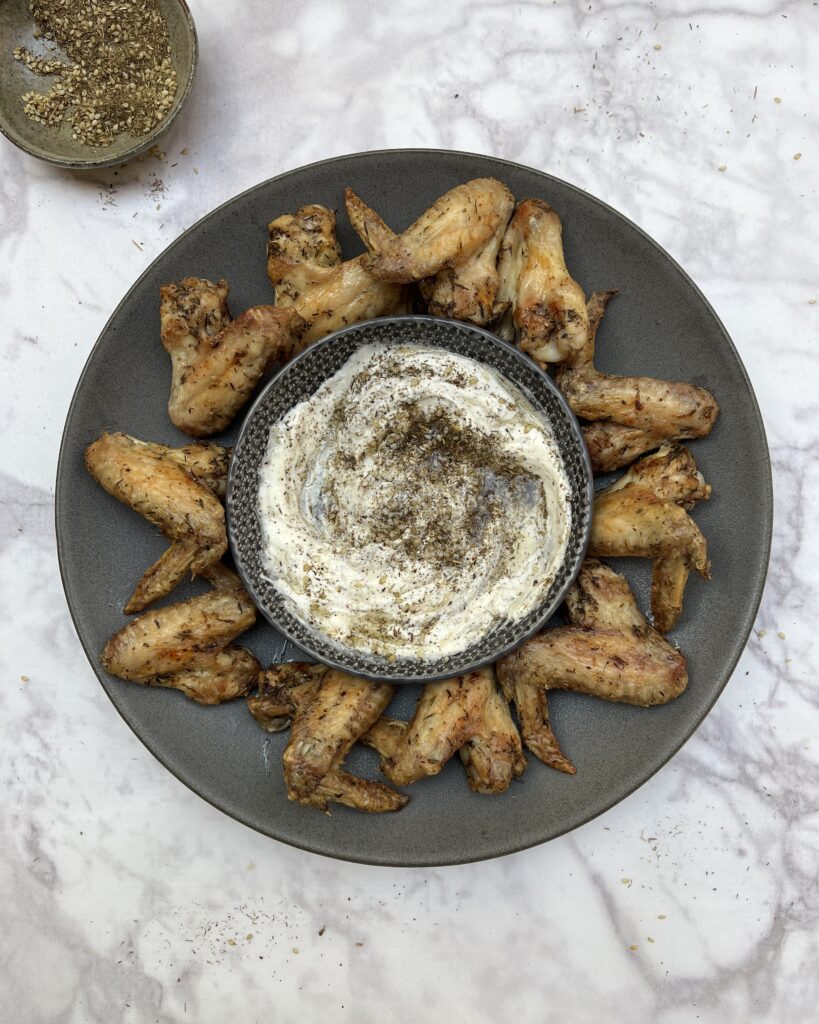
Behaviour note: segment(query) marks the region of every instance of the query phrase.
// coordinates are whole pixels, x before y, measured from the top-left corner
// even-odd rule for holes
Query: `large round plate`
[[[602,813],[640,786],[676,752],[704,718],[729,678],[749,634],[761,595],[768,560],[772,515],[770,465],[764,431],[752,388],[736,351],[711,307],[680,267],[639,228],[595,198],[547,174],[493,158],[440,151],[409,150],[370,153],[339,158],[293,171],[254,187],[211,213],[174,242],[143,274],[117,308],[93,350],[78,385],[67,419],[59,460],[56,499],[58,552],[68,602],[82,646],[115,707],[150,751],[183,782],[220,809],[273,838],[328,856],[389,865],[438,865],[494,857],[549,840]],[[712,435],[691,445],[700,466],[715,494],[694,513],[709,542],[714,578],[708,584],[693,576],[687,588],[684,615],[673,637],[688,657],[690,683],[684,695],[666,706],[645,710],[562,693],[550,697],[554,729],[579,772],[573,778],[546,768],[531,756],[526,774],[502,797],[472,795],[457,757],[437,777],[413,785],[410,804],[398,814],[369,816],[337,806],[330,817],[287,801],[279,762],[286,735],[267,736],[254,722],[241,701],[215,708],[200,707],[176,692],[140,687],[108,677],[99,664],[99,650],[125,620],[120,610],[136,581],[167,543],[137,515],[104,493],[83,469],[83,447],[107,429],[167,443],[184,443],[166,415],[170,365],[159,341],[158,288],[189,274],[230,281],[233,313],[272,298],[265,271],[266,223],[277,215],[312,201],[339,208],[344,186],[351,185],[398,230],[410,223],[433,199],[459,182],[486,174],[502,179],[517,197],[538,196],[552,204],[562,217],[568,266],[587,292],[614,287],[621,293],[608,309],[598,340],[598,367],[610,371],[693,381],[714,391],[722,411]],[[241,639],[264,663],[297,658],[297,651],[264,621]],[[614,564],[626,573],[645,609],[651,570],[642,560]],[[347,763],[356,771],[378,777],[371,752],[357,749]],[[345,256],[360,252],[360,245],[342,215],[339,232]],[[394,713],[408,716],[415,697],[414,687],[401,687]],[[195,591],[195,586],[175,592],[172,601]]]

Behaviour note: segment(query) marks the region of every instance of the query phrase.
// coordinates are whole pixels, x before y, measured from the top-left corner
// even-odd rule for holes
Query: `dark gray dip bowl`
[[[397,683],[424,682],[460,675],[503,657],[544,626],[560,604],[579,571],[589,541],[593,488],[591,466],[577,421],[553,381],[522,352],[484,329],[456,321],[426,316],[398,316],[367,321],[338,331],[311,346],[285,367],[265,387],[248,412],[235,447],[229,474],[226,503],[228,534],[237,569],[255,603],[266,619],[313,659],[356,675]],[[310,397],[323,382],[335,374],[359,347],[374,343],[401,344],[413,343],[448,349],[494,368],[518,388],[551,425],[570,486],[572,524],[565,558],[544,600],[522,619],[501,621],[481,639],[458,653],[437,659],[399,658],[393,660],[345,646],[294,615],[285,599],[265,576],[258,506],[259,470],[266,454],[271,426],[294,406]]]

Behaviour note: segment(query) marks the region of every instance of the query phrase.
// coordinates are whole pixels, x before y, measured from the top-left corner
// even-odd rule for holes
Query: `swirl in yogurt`
[[[296,405],[272,427],[260,474],[259,505],[266,573],[299,618],[344,646],[390,657],[433,659],[461,652],[503,621],[523,619],[545,596],[566,553],[571,523],[568,480],[548,421],[519,390],[495,370],[469,358],[432,346],[372,344],[361,348],[307,400]]]

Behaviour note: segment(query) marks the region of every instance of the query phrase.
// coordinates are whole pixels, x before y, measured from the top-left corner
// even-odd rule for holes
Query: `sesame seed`
[[[27,92],[21,97],[24,113],[36,123],[56,128],[66,119],[70,122],[72,137],[85,146],[109,146],[119,134],[127,130],[136,138],[150,133],[167,114],[177,90],[177,76],[172,62],[167,25],[156,0],[31,0],[30,6],[36,25],[34,36],[57,43],[67,59],[38,54],[18,45],[12,55],[34,74],[56,79],[48,92]]]

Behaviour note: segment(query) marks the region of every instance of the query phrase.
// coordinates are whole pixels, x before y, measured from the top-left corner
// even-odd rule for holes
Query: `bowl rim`
[[[230,548],[238,573],[256,608],[269,623],[301,651],[319,663],[363,678],[396,684],[416,685],[464,675],[496,662],[511,653],[541,630],[559,607],[580,571],[590,542],[594,483],[590,458],[578,420],[561,391],[547,373],[516,346],[483,327],[467,322],[425,314],[408,314],[372,318],[348,325],[311,344],[277,371],[255,398],[245,414],[230,458],[225,499],[226,525]],[[291,630],[274,615],[260,595],[240,555],[234,528],[236,517],[234,494],[238,452],[257,412],[285,374],[318,349],[332,344],[340,337],[376,325],[407,322],[444,324],[460,331],[476,332],[493,345],[506,351],[542,380],[567,414],[568,427],[580,455],[586,484],[579,496],[582,503],[580,511],[588,510],[573,569],[553,598],[527,631],[486,657],[481,657],[457,666],[456,673],[451,670],[414,677],[356,667],[355,672],[343,659],[320,654],[292,635]],[[291,612],[293,618],[340,650],[360,655],[354,648],[349,648]],[[368,658],[377,659],[381,656],[368,654]],[[502,370],[496,370],[507,380]]]
[[[70,170],[89,171],[122,165],[139,156],[155,145],[170,128],[189,99],[199,62],[199,42],[193,15],[186,0],[166,0],[180,9],[191,43],[191,60],[179,98],[161,122],[147,135],[138,140],[131,148],[115,157],[103,152],[100,156],[81,159],[62,157],[44,149],[31,145],[25,138],[10,131],[0,117],[0,133],[10,142],[27,155],[56,167]]]

